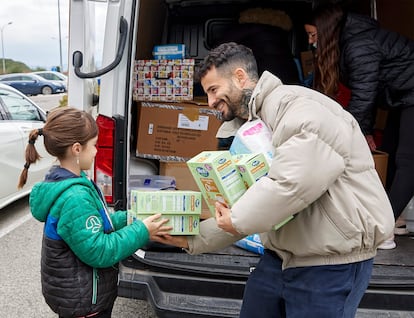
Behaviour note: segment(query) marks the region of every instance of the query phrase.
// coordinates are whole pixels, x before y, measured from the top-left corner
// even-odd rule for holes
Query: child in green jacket
[[[127,225],[127,211],[109,213],[104,199],[99,189],[93,181],[89,179],[84,171],[91,168],[97,151],[96,146],[98,135],[98,128],[92,115],[74,108],[64,107],[50,112],[43,129],[34,129],[29,136],[29,141],[26,151],[26,162],[19,181],[20,188],[26,183],[28,168],[40,158],[35,148],[35,142],[39,136],[43,136],[46,150],[58,159],[59,165],[52,167],[43,181],[35,185],[30,195],[30,206],[33,216],[38,220],[45,223],[42,246],[41,269],[42,291],[46,301],[52,310],[62,317],[111,317],[112,308],[117,295],[118,270],[117,263],[130,255],[147,243],[152,236],[169,233],[171,227],[164,226],[168,219],[160,219],[160,214]]]

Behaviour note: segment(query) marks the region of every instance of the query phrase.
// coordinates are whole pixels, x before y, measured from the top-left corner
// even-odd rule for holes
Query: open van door
[[[125,208],[126,189],[125,185],[126,175],[128,140],[125,128],[128,122],[128,108],[131,103],[131,69],[133,63],[135,34],[134,30],[136,4],[136,0],[71,0],[70,4],[69,69],[69,84],[68,105],[89,111],[96,116],[100,132],[97,146],[98,150],[93,174],[96,181],[103,191],[106,199],[109,204],[119,208]]]

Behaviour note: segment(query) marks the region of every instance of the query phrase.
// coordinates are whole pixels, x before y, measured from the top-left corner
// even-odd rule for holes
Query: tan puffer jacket
[[[338,104],[331,99],[313,90],[298,86],[283,85],[280,80],[269,72],[265,72],[260,79],[254,91],[250,106],[250,120],[259,116],[273,131],[274,158],[268,176],[261,179],[244,194],[232,208],[232,223],[241,236],[233,236],[218,228],[214,218],[201,222],[200,235],[189,238],[189,253],[195,254],[215,250],[226,246],[246,235],[260,233],[264,247],[275,251],[283,260],[284,268],[290,267],[350,263],[365,260],[375,256],[377,246],[392,235],[394,220],[391,206],[374,166],[373,160],[365,139],[355,119]],[[277,231],[272,230],[272,226],[284,220],[291,215],[295,215],[294,219]]]

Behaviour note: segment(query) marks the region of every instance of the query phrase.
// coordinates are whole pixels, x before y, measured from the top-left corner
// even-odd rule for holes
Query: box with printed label
[[[158,45],[154,46],[152,54],[153,54],[154,59],[160,60],[171,59],[184,59],[185,55],[185,45],[183,44],[168,44],[164,45]]]
[[[231,207],[243,194],[246,190],[246,187],[235,165],[232,160],[232,157],[229,151],[204,151],[199,154],[188,161],[187,164],[195,180],[197,185],[202,193],[211,212],[214,216],[215,210],[215,202],[219,201]]]
[[[218,142],[216,136],[217,131],[221,124],[221,122],[218,118],[219,113],[215,110],[210,108],[204,104],[199,104],[187,102],[174,103],[160,102],[141,102],[138,106],[138,133],[136,155],[143,158],[158,159],[166,161],[185,161],[191,158],[203,150],[217,150]]]
[[[171,60],[165,59],[160,60],[139,60],[135,61],[133,80],[133,96],[134,100],[143,101],[180,101],[193,99],[193,93],[194,59],[175,59]]]
[[[234,162],[245,183],[247,188],[249,187],[259,179],[262,177],[267,175],[269,171],[269,166],[264,154],[262,153],[258,153],[254,154],[241,154],[232,156]]]

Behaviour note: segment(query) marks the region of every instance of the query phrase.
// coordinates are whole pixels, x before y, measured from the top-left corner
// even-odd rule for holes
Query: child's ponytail
[[[35,129],[30,132],[29,137],[28,145],[26,146],[25,157],[26,161],[24,165],[24,167],[20,175],[18,186],[19,190],[20,189],[26,184],[27,180],[28,168],[29,170],[30,165],[34,163],[40,159],[41,157],[37,151],[35,147],[35,143],[38,137],[39,136],[43,135],[43,131],[40,127],[40,129]]]

